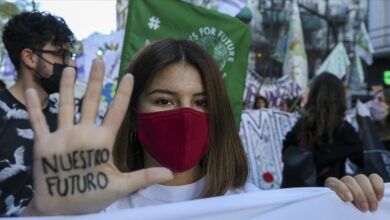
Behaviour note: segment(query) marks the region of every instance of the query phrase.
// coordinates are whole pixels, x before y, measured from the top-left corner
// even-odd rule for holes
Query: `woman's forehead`
[[[186,63],[180,63],[172,64],[166,67],[159,72],[155,74],[155,75],[151,81],[149,88],[158,87],[185,87],[203,89],[203,85],[200,73],[199,74],[198,70],[191,65]]]

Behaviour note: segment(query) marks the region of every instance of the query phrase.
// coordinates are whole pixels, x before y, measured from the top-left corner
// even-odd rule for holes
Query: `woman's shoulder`
[[[336,148],[345,149],[351,149],[351,147],[359,146],[359,149],[362,145],[362,141],[358,133],[353,126],[353,125],[346,121],[344,121],[339,129],[334,131],[334,135],[333,137],[335,142],[339,143]]]
[[[297,146],[299,141],[298,132],[299,134],[302,129],[302,118],[299,118],[296,122],[291,128],[284,136],[283,141],[283,146],[282,153],[288,147],[293,146]]]
[[[254,192],[260,191],[260,188],[259,188],[252,183],[248,182],[243,186],[244,187],[231,189],[224,195],[229,195],[238,194]]]
[[[342,132],[341,133],[347,136],[353,135],[358,133],[356,129],[355,129],[351,123],[345,120],[344,119],[340,127],[338,128],[340,128]]]
[[[342,127],[349,129],[354,129],[353,125],[349,122],[347,120],[343,120],[342,123]]]

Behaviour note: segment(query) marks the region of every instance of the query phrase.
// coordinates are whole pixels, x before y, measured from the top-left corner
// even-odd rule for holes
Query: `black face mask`
[[[42,87],[49,95],[54,93],[58,93],[59,92],[60,82],[64,68],[68,66],[68,65],[56,63],[53,63],[53,73],[49,78],[45,78],[41,76],[40,77],[40,83]]]
[[[40,84],[44,90],[48,93],[48,95],[59,92],[60,82],[62,75],[63,71],[66,67],[70,67],[75,68],[77,74],[77,67],[71,66],[66,64],[52,63],[43,58],[42,56],[38,55],[40,58],[49,64],[51,64],[53,67],[53,71],[52,75],[48,78],[45,78],[38,72]]]

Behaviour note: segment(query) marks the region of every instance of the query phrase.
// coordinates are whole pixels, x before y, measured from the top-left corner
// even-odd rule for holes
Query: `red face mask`
[[[188,108],[181,108],[173,110],[148,113],[136,113],[137,133],[139,141],[145,150],[157,161],[163,166],[168,168],[175,172],[183,172],[195,166],[202,158],[207,148],[208,136],[208,114]]]

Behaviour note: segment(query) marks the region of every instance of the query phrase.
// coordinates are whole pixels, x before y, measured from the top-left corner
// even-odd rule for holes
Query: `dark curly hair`
[[[41,48],[49,42],[56,46],[62,46],[69,43],[72,46],[76,39],[73,33],[69,28],[63,18],[51,14],[47,12],[40,12],[34,11],[32,12],[24,12],[11,18],[4,27],[2,37],[3,42],[12,62],[18,71],[20,68],[20,55],[22,50],[26,48]]]

